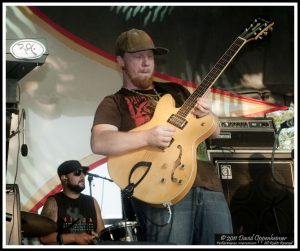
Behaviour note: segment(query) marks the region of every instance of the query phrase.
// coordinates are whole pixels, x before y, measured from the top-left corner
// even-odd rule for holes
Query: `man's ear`
[[[116,60],[118,64],[119,64],[122,69],[125,65],[123,58],[121,56],[117,56]]]
[[[67,180],[67,176],[66,175],[62,175],[61,178],[62,183],[63,182]]]

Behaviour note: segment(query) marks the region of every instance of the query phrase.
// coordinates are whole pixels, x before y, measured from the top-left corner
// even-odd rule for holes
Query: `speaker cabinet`
[[[277,234],[293,235],[294,231],[294,219],[293,164],[290,153],[284,152],[275,155],[273,167],[271,165],[271,152],[257,153],[251,152],[244,152],[232,154],[223,154],[223,159],[217,154],[209,153],[218,170],[226,199],[230,209],[232,217],[234,234],[262,234],[266,235]]]
[[[21,225],[20,206],[20,201],[18,185],[14,184],[7,184],[6,187],[6,244],[9,245],[21,245]]]

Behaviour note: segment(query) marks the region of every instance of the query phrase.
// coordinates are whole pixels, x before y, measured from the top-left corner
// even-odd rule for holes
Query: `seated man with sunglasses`
[[[89,244],[93,243],[93,239],[104,229],[104,223],[101,214],[100,208],[96,200],[92,197],[81,193],[85,188],[85,176],[88,171],[88,167],[82,166],[79,161],[75,160],[64,161],[58,168],[57,172],[62,184],[63,191],[47,198],[41,214],[41,215],[46,216],[57,223],[57,231],[46,236],[40,237],[40,241],[44,244],[61,244],[59,245],[68,244]]]

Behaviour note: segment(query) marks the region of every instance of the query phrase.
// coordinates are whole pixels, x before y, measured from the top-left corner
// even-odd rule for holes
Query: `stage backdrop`
[[[28,148],[28,154],[25,158],[17,153],[23,137],[13,136],[9,142],[7,171],[4,175],[6,184],[15,182],[19,185],[22,211],[37,211],[43,204],[47,196],[60,190],[59,180],[56,174],[57,166],[65,160],[76,159],[107,178],[106,157],[92,154],[90,147],[90,136],[94,113],[102,98],[117,91],[122,83],[121,75],[114,61],[114,41],[120,32],[132,28],[142,28],[152,35],[156,45],[170,48],[170,54],[159,59],[155,79],[162,82],[174,81],[181,84],[193,91],[238,35],[257,17],[261,15],[275,20],[274,32],[264,39],[245,45],[216,83],[212,93],[214,112],[220,116],[260,116],[273,111],[287,109],[293,97],[293,7],[281,6],[238,7],[206,6],[185,7],[181,6],[147,6],[119,7],[99,6],[32,6],[28,7],[6,6],[6,39],[45,38],[49,54],[44,64],[34,69],[19,81],[20,91],[20,99],[19,110],[26,110],[26,122],[25,137]],[[120,208],[119,189],[112,183],[105,181],[99,191],[104,219],[118,217],[121,211],[114,211],[115,205]],[[16,130],[18,118],[13,113],[11,130]]]

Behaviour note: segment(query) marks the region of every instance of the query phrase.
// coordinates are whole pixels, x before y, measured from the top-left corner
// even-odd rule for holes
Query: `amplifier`
[[[208,149],[222,149],[226,148],[245,149],[272,149],[274,144],[275,138],[276,128],[272,118],[256,117],[257,118],[234,117],[220,117],[219,120],[220,130],[221,128],[220,135],[216,138],[207,140],[208,145]]]
[[[225,197],[229,207],[232,216],[233,234],[242,234],[246,235],[255,234],[269,235],[274,234],[280,234],[288,236],[294,236],[294,164],[291,151],[287,150],[279,150],[275,152],[273,165],[271,165],[272,154],[272,150],[262,150],[258,151],[254,150],[208,150],[208,157],[215,165],[221,181]]]

